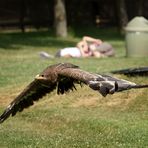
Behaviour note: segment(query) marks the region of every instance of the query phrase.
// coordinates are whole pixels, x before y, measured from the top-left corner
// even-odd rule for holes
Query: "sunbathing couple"
[[[76,58],[83,57],[95,57],[99,58],[104,57],[109,57],[114,56],[115,53],[113,48],[109,43],[105,42],[103,42],[99,39],[91,38],[93,37],[84,36],[82,40],[79,42],[78,42],[76,47],[69,47],[61,49],[56,53],[56,57],[78,57]]]

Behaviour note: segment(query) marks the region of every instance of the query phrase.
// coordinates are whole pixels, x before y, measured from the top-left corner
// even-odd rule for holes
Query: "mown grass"
[[[0,125],[0,147],[14,147],[18,148],[23,147],[47,147],[68,148],[72,147],[83,148],[87,147],[94,148],[106,147],[111,148],[121,147],[122,148],[144,148],[148,147],[148,94],[147,89],[135,90],[131,90],[115,94],[104,98],[99,94],[91,90],[85,86],[81,88],[78,85],[78,90],[62,96],[58,96],[55,91],[48,95],[31,107],[18,114],[14,117],[7,120],[7,121]],[[83,29],[80,31],[75,31],[66,39],[55,38],[51,32],[32,32],[23,34],[19,33],[6,33],[0,34],[0,113],[4,109],[13,98],[33,79],[35,75],[42,71],[46,66],[60,62],[70,62],[79,66],[85,70],[100,73],[108,73],[113,70],[141,66],[148,66],[148,58],[126,58],[125,56],[124,37],[120,36],[115,29],[110,30],[106,29],[101,30],[97,29]],[[79,59],[60,59],[42,60],[38,55],[38,51],[46,51],[51,54],[55,53],[57,49],[69,46],[74,46],[76,43],[83,35],[89,35],[100,38],[109,42],[116,48],[116,57],[112,58],[96,59],[97,58]],[[143,84],[148,82],[148,77],[128,77],[120,75],[115,76]]]

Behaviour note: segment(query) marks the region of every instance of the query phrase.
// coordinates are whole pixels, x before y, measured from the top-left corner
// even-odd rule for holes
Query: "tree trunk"
[[[63,0],[55,0],[54,9],[54,24],[56,35],[56,36],[61,37],[66,37],[67,35],[67,23],[66,14],[65,5],[65,1]]]
[[[20,3],[20,16],[19,20],[20,24],[20,27],[23,33],[25,32],[25,22],[24,21],[26,9],[25,1],[23,0],[21,0]]]
[[[119,24],[120,31],[122,32],[125,26],[127,25],[128,21],[128,17],[126,9],[125,0],[116,0],[117,5],[117,9],[118,13],[117,11],[118,16]]]

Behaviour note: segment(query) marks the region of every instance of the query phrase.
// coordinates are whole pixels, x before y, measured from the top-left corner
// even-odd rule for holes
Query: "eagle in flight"
[[[92,89],[99,92],[104,97],[108,94],[113,94],[117,92],[134,88],[141,88],[148,87],[148,85],[138,85],[132,82],[127,81],[122,79],[118,79],[107,75],[103,75],[91,73],[80,69],[79,68],[78,66],[68,63],[59,63],[59,64],[48,66],[45,70],[35,77],[35,79],[17,96],[8,106],[0,117],[0,123],[7,119],[10,115],[14,116],[17,112],[20,112],[24,109],[34,104],[34,101],[37,101],[42,98],[46,94],[51,92],[57,88],[57,93],[60,94],[65,94],[63,93],[68,92],[71,90],[76,90],[75,84],[85,84],[89,86]]]

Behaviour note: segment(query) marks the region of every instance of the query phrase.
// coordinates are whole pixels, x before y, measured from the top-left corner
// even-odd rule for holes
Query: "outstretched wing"
[[[116,81],[114,80],[108,80],[107,77],[104,77],[101,75],[91,73],[77,68],[71,68],[69,69],[62,69],[58,74],[58,75],[66,78],[66,80],[73,80],[70,82],[74,82],[72,84],[76,82],[77,83],[83,83],[87,85],[94,90],[98,91],[104,96],[106,96],[108,94],[113,94],[116,90],[117,86],[116,85]],[[66,82],[65,80],[64,82]]]
[[[66,77],[66,79],[69,79],[73,81],[71,82],[79,82],[83,83],[87,85],[92,89],[100,92],[101,95],[105,97],[108,94],[112,94],[116,92],[122,91],[134,88],[143,88],[148,87],[148,85],[138,85],[132,82],[125,80],[116,78],[111,76],[105,75],[101,75],[92,73],[85,71],[84,71],[80,69],[70,68],[72,69],[64,69],[59,72],[59,75]],[[66,82],[65,80],[64,82]]]
[[[38,100],[48,93],[52,91],[56,88],[56,84],[47,85],[42,83],[39,82],[41,81],[35,80],[29,84],[17,97],[13,100],[3,113],[0,117],[0,123],[1,123],[11,115],[13,116],[18,112],[24,111],[23,110],[23,109],[28,107],[34,104],[35,103],[33,102]]]

